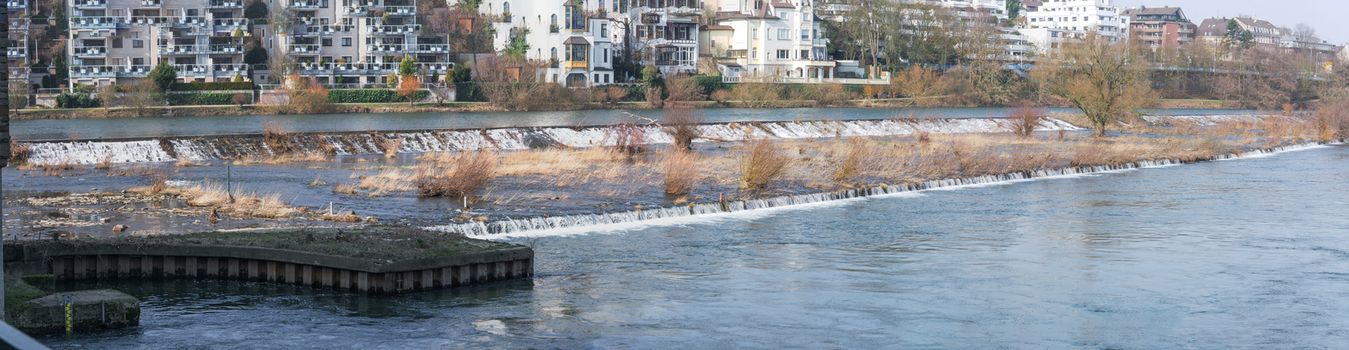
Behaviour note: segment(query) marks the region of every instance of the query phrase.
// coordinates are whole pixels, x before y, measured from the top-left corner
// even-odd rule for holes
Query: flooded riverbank
[[[328,347],[399,348],[478,347],[762,348],[788,346],[858,348],[981,348],[1003,346],[1035,348],[1139,348],[1218,347],[1329,348],[1346,343],[1349,283],[1344,208],[1349,199],[1343,180],[1349,175],[1349,147],[1331,146],[1263,157],[883,197],[734,216],[710,217],[672,225],[630,227],[598,234],[509,238],[535,248],[539,262],[534,281],[394,298],[370,298],[306,288],[242,282],[177,281],[139,286],[117,286],[144,300],[141,328],[44,340],[57,348],[230,347],[246,342],[263,348]]]

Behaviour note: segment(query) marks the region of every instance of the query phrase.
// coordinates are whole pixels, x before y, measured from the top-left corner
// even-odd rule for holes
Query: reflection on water
[[[639,348],[809,347],[822,348],[1182,348],[1186,347],[1333,348],[1349,342],[1349,241],[1349,186],[1349,147],[1339,146],[1256,159],[1219,162],[948,191],[931,191],[920,196],[869,199],[751,218],[576,236],[523,238],[516,241],[537,248],[537,276],[532,280],[397,297],[370,298],[300,287],[244,282],[177,281],[121,286],[145,300],[142,328],[47,341],[59,348],[193,348],[308,348],[576,347]]]

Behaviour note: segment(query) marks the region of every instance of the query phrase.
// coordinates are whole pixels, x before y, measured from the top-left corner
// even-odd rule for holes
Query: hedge
[[[719,75],[697,75],[692,77],[695,82],[701,89],[703,95],[708,96],[713,92],[720,89],[724,89],[728,86],[722,82],[722,77]]]
[[[329,90],[329,101],[335,103],[379,103],[406,102],[407,98],[396,93],[396,91],[387,89],[345,89],[341,90]],[[424,90],[420,90],[413,96],[415,100],[421,100],[429,97],[429,92]]]
[[[456,87],[456,97],[455,101],[462,102],[487,102],[487,99],[482,91],[478,87],[477,83],[472,81],[461,81],[455,83]],[[456,75],[456,79],[458,79],[458,75]]]
[[[201,93],[188,93],[168,94],[167,98],[170,105],[178,106],[183,105],[234,105],[233,98],[236,93],[214,92],[203,92]]]
[[[173,91],[222,91],[253,90],[254,87],[252,82],[190,82],[186,83],[175,83],[171,86]]]
[[[87,108],[98,107],[101,101],[87,93],[77,93],[73,94],[65,92],[61,92],[56,98],[57,106],[60,108]]]

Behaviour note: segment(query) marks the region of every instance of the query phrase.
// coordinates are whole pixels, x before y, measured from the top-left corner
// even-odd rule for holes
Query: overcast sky
[[[1181,7],[1193,23],[1199,24],[1203,19],[1213,17],[1230,17],[1238,15],[1246,15],[1270,21],[1277,25],[1292,28],[1299,23],[1306,23],[1315,28],[1318,35],[1321,39],[1337,44],[1349,43],[1349,24],[1346,24],[1346,15],[1349,15],[1349,0],[1283,0],[1279,1],[1263,0],[1114,0],[1114,5],[1124,7],[1136,7],[1140,6],[1159,7],[1164,6]]]

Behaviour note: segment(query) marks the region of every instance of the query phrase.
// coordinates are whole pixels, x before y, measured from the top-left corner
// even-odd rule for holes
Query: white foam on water
[[[709,203],[635,211],[500,220],[486,223],[454,224],[426,227],[431,230],[463,234],[477,238],[492,239],[555,236],[618,232],[651,227],[713,222],[726,219],[749,220],[774,215],[780,211],[806,209],[845,204],[872,198],[898,198],[919,196],[928,191],[944,191],[1006,185],[1031,181],[1077,178],[1145,169],[1178,166],[1185,162],[1168,160],[1148,160],[1112,166],[1075,167],[1020,173],[927,181],[919,184],[899,186],[885,186],[831,192],[796,195],[721,203]],[[1219,157],[1214,160],[1235,159],[1266,156],[1287,152],[1328,147],[1323,145],[1303,144],[1254,151]]]

